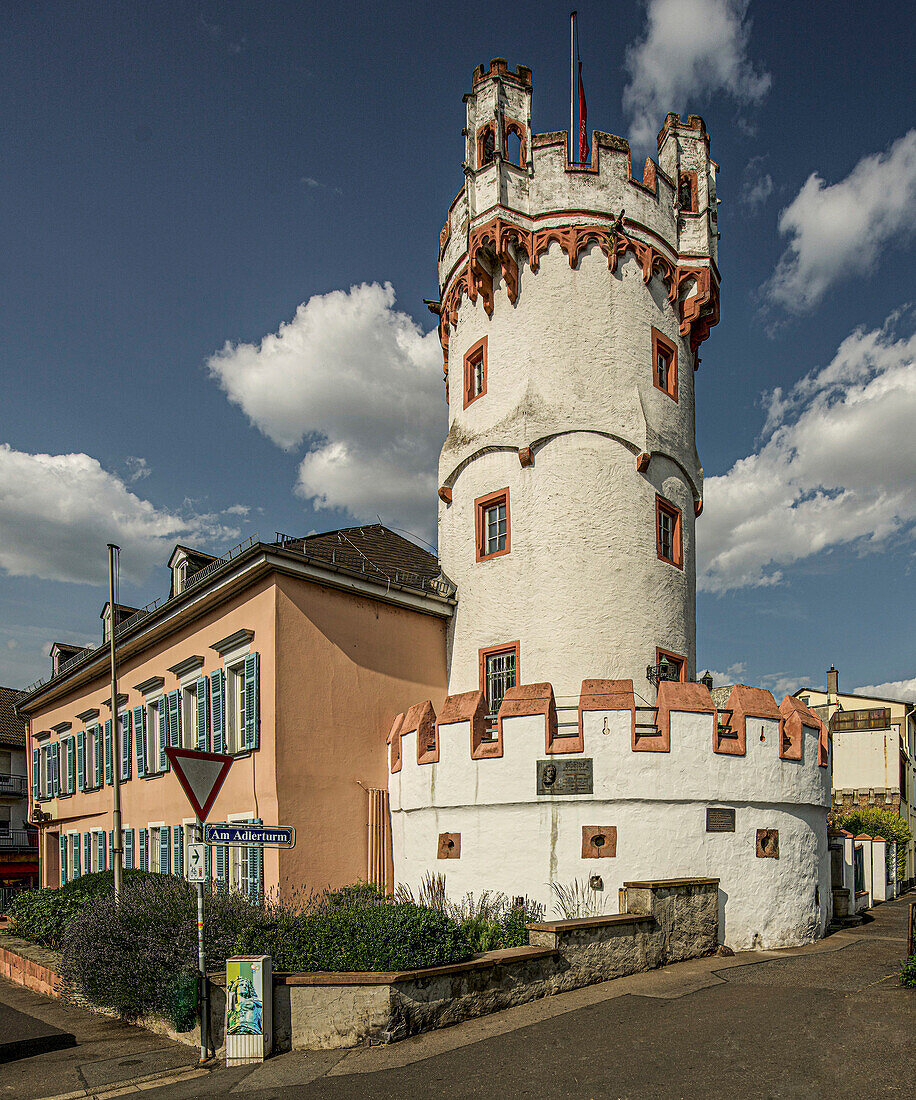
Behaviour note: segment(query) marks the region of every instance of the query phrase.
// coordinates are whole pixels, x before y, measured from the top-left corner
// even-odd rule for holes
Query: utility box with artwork
[[[227,959],[226,1014],[226,1066],[250,1064],[263,1061],[270,1053],[272,1046],[272,965],[270,956],[244,956]]]

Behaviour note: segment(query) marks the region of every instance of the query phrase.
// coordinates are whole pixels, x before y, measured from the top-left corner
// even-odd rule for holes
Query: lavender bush
[[[93,1003],[116,1010],[124,1019],[133,1020],[150,1013],[167,1017],[178,1030],[187,1030],[193,1023],[196,999],[197,940],[196,899],[193,888],[178,876],[156,875],[125,885],[119,907],[112,896],[98,897],[91,908],[73,919],[64,936],[62,976]],[[239,893],[208,896],[205,912],[205,941],[208,969],[218,969],[235,951],[236,941],[244,928],[259,921],[260,907]]]

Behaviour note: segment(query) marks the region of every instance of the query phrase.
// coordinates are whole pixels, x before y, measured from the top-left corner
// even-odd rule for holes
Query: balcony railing
[[[38,830],[11,830],[4,832],[0,831],[0,852],[9,851],[17,851],[38,850]]]
[[[28,792],[28,781],[26,776],[0,773],[0,797],[9,796],[20,798],[26,797]]]

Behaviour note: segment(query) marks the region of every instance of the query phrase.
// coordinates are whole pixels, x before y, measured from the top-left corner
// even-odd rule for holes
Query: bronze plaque
[[[736,812],[734,808],[710,807],[706,809],[706,832],[735,832]]]
[[[537,795],[580,795],[593,793],[593,762],[591,758],[539,760],[537,764]]]

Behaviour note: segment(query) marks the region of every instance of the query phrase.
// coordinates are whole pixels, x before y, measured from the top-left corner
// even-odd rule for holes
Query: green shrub
[[[20,893],[13,900],[8,911],[15,920],[15,934],[44,946],[60,949],[69,926],[75,919],[98,899],[113,895],[113,871],[83,875],[59,888],[44,888]],[[151,877],[148,872],[137,870],[124,870],[124,885]]]
[[[390,903],[352,908],[341,908],[319,913],[294,912],[277,909],[241,932],[236,942],[236,953],[271,955],[275,970],[308,972],[325,971],[351,972],[403,970],[439,966],[469,958],[473,951],[456,921],[437,911],[406,903]]]
[[[911,988],[916,988],[916,953],[909,956],[903,965],[900,976],[901,985]]]
[[[897,814],[891,811],[874,808],[865,808],[845,814],[832,814],[831,819],[835,827],[851,832],[855,836],[863,832],[871,836],[880,835],[889,841],[893,840],[897,842],[897,859],[896,878],[898,882],[906,877],[906,849],[912,836],[909,824]],[[891,854],[888,850],[888,862]]]

